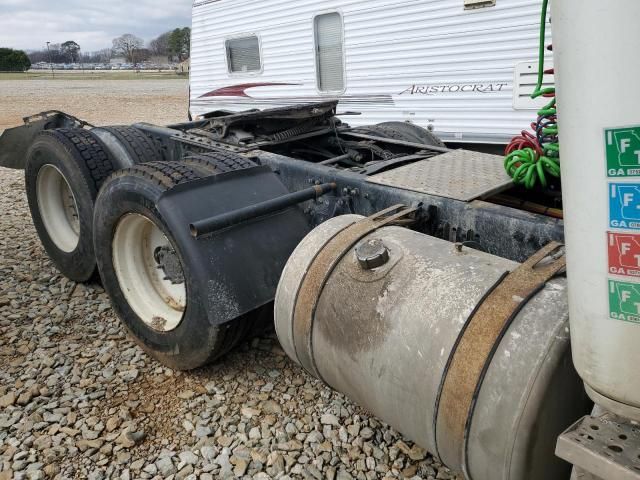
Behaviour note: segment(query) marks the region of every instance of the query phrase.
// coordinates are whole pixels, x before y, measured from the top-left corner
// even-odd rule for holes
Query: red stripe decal
[[[243,97],[252,98],[246,92],[247,89],[266,86],[295,86],[301,84],[281,83],[246,83],[248,84],[243,84],[225,87],[207,93],[198,98],[213,97]]]

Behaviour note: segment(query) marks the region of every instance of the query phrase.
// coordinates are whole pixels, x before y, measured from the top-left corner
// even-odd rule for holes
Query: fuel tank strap
[[[512,321],[533,296],[543,288],[546,283],[565,268],[566,262],[564,253],[556,258],[550,257],[562,247],[561,243],[553,242],[542,249],[513,271],[503,276],[486,295],[471,314],[459,336],[450,356],[440,389],[434,420],[435,435],[438,455],[443,462],[451,468],[462,471],[471,479],[468,473],[466,444],[475,403],[486,372],[501,340]]]
[[[328,278],[338,263],[350,250],[358,242],[367,235],[384,226],[398,221],[417,211],[417,208],[396,205],[346,227],[335,235],[318,253],[311,263],[299,288],[296,298],[293,319],[293,342],[297,359],[304,368],[312,375],[324,381],[316,365],[312,346],[313,323],[316,309],[321,293]]]

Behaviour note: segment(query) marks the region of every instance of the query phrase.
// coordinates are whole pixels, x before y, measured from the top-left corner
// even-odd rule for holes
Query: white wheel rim
[[[186,307],[186,287],[184,281],[175,284],[167,278],[167,274],[156,258],[158,249],[175,251],[174,247],[156,224],[148,218],[139,214],[127,214],[118,222],[112,244],[113,264],[120,287],[129,305],[140,319],[152,329],[161,332],[168,332],[177,328],[182,321]],[[180,267],[180,275],[184,274]]]
[[[76,200],[66,178],[57,167],[48,164],[41,167],[38,173],[36,183],[36,195],[41,218],[48,235],[57,248],[67,253],[73,252],[78,245],[80,237],[80,225]]]

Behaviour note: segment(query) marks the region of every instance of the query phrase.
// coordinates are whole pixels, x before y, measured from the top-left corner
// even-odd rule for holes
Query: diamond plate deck
[[[559,437],[556,449],[556,455],[573,464],[591,475],[585,478],[628,480],[640,480],[640,431],[637,426],[626,422],[608,413],[598,417],[587,416],[577,422]]]
[[[503,164],[503,157],[465,150],[456,150],[428,159],[417,162],[370,177],[367,182],[443,197],[464,201],[468,201],[489,196],[507,189],[513,185],[512,180],[505,172]]]

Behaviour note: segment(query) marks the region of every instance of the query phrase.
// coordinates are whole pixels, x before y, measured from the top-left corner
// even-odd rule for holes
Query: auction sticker
[[[607,163],[607,173],[609,177],[621,177],[640,176],[640,127],[626,127],[628,128],[609,129],[605,130],[605,136]]]
[[[623,276],[636,277],[640,277],[640,234],[625,234],[608,232],[608,249],[609,271],[611,274]]]
[[[609,294],[610,316],[613,319],[635,323],[640,323],[640,285],[632,283],[609,280]]]
[[[611,228],[621,229],[640,230],[640,184],[636,183],[610,183],[609,188],[610,216],[609,223]]]

